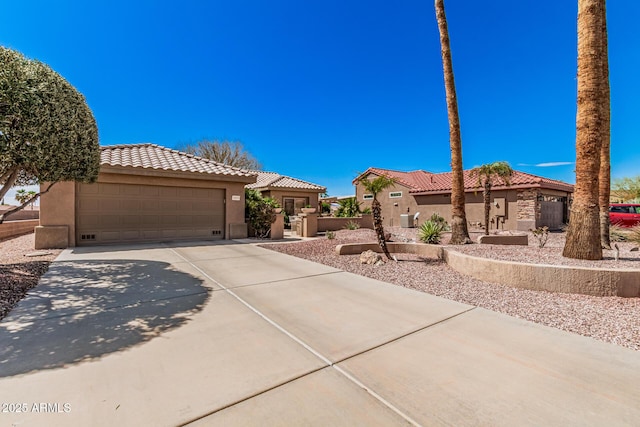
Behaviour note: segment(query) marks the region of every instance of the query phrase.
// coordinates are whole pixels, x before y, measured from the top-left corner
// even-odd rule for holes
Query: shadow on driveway
[[[192,316],[203,308],[211,291],[198,277],[173,269],[169,263],[143,260],[111,260],[103,261],[54,262],[39,283],[0,324],[0,378],[39,370],[57,368],[70,364],[93,359],[140,344],[188,322]]]

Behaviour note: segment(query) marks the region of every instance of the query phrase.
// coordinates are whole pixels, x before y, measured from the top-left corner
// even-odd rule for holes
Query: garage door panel
[[[141,204],[139,200],[132,200],[126,199],[120,201],[120,208],[126,211],[133,211],[137,212],[141,209]]]
[[[177,197],[178,191],[177,187],[159,187],[159,197],[167,197],[175,199]]]
[[[172,212],[178,211],[178,202],[173,200],[163,200],[159,202],[159,209],[163,211]]]
[[[140,194],[140,186],[130,185],[122,185],[118,188],[120,189],[119,194],[125,196],[139,196]]]
[[[99,194],[100,184],[93,184],[91,185],[82,185],[78,187],[78,194]]]
[[[98,210],[102,212],[121,212],[122,209],[119,198],[102,197],[97,199],[98,203]]]
[[[120,218],[122,219],[121,224],[123,228],[139,228],[144,224],[141,220],[140,216],[136,215],[124,215]]]
[[[191,210],[198,212],[214,212],[215,208],[215,203],[211,201],[193,201],[195,202],[191,202]]]
[[[109,243],[197,238],[210,239],[224,239],[224,206],[225,190],[181,187],[169,187],[123,184],[99,183],[97,184],[79,184],[77,193],[76,214],[77,243],[82,244]]]
[[[102,241],[109,242],[113,242],[120,241],[121,239],[120,235],[120,231],[104,231],[100,233],[99,232],[99,236]]]
[[[159,202],[156,200],[145,200],[141,201],[141,211],[148,212],[154,212],[159,210]]]
[[[100,226],[100,217],[97,215],[85,215],[81,217],[80,216],[77,222],[77,226],[83,228],[95,228]]]
[[[98,186],[98,193],[104,195],[119,195],[120,191],[120,185],[107,184],[103,184],[99,183]]]
[[[173,227],[177,225],[178,224],[178,220],[176,215],[163,215],[161,218],[160,225],[163,227]]]
[[[140,189],[140,195],[143,197],[158,197],[160,194],[159,187],[155,186],[141,186]]]
[[[194,197],[194,193],[193,189],[189,188],[178,188],[176,194],[178,198],[186,198],[191,199]]]
[[[97,199],[80,199],[79,202],[79,209],[81,209],[85,211],[95,211],[99,210],[99,200]]]

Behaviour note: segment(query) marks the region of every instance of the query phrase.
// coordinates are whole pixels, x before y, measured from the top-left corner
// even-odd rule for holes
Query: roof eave
[[[211,180],[249,184],[257,182],[257,175],[232,175],[195,172],[161,169],[147,168],[128,166],[103,165],[100,168],[100,172],[107,173],[128,175],[145,176],[180,178],[204,180]]]

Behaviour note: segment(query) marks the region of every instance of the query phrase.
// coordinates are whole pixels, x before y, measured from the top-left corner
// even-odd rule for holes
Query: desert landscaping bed
[[[4,318],[13,307],[26,295],[27,291],[37,285],[39,279],[47,270],[50,264],[58,255],[61,250],[34,251],[34,233],[25,235],[0,242],[0,319]],[[29,256],[37,252],[42,253],[46,251],[47,255]]]
[[[435,259],[427,259],[408,254],[396,254],[400,262],[388,262],[380,266],[360,264],[359,255],[336,255],[335,248],[338,244],[372,242],[376,240],[372,230],[339,230],[334,239],[321,238],[303,242],[264,244],[263,247],[314,261],[350,272],[513,316],[548,326],[572,332],[640,351],[640,298],[603,297],[535,291],[513,288],[479,281],[455,272],[443,262]],[[565,236],[561,233],[551,235],[545,248],[539,248],[531,235],[529,246],[466,245],[458,248],[462,252],[491,258],[533,263],[590,266],[599,266],[607,268],[640,268],[639,252],[628,252],[627,244],[621,245],[621,261],[613,261],[613,253],[604,255],[612,259],[595,262],[560,259]],[[414,229],[391,228],[392,240],[409,241],[416,238]],[[474,239],[481,234],[473,233]],[[445,244],[449,236],[445,236]]]

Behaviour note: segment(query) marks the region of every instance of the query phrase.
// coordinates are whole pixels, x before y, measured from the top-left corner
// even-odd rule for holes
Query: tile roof
[[[451,191],[452,184],[452,172],[438,173],[431,173],[424,171],[405,172],[376,168],[369,168],[362,176],[372,173],[378,175],[385,175],[397,179],[398,183],[402,184],[410,189],[410,193],[414,194],[447,193]],[[560,181],[538,176],[523,172],[514,170],[508,187],[501,178],[495,179],[493,183],[493,189],[517,188],[526,188],[537,187],[550,189],[554,189],[562,191],[573,192],[573,185]],[[478,178],[469,170],[464,170],[464,187],[467,192],[480,190],[481,188],[478,182]]]
[[[327,188],[316,184],[283,175],[273,172],[254,171],[253,173],[257,174],[257,182],[253,184],[249,184],[245,187],[255,189],[270,188],[291,189],[308,190],[310,191],[325,192]]]
[[[226,165],[207,159],[164,147],[149,143],[137,144],[106,146],[101,147],[101,166],[116,166],[171,171],[187,172],[218,175],[245,177],[253,177],[256,173]]]

